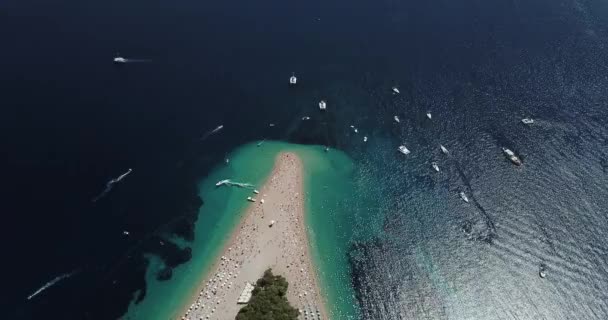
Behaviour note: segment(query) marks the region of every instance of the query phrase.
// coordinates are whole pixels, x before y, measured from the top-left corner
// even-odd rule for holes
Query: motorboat
[[[518,166],[522,164],[521,160],[519,158],[514,152],[509,149],[505,148],[502,148],[503,152],[508,158],[512,163]]]
[[[546,266],[543,264],[542,263],[539,267],[539,277],[541,278],[545,278],[546,276]]]
[[[395,115],[394,118],[395,122],[399,123],[400,121],[399,117]]]
[[[127,236],[129,235],[129,232],[125,230],[124,232],[123,230],[123,234]]]
[[[445,154],[448,154],[449,152],[447,148],[446,148],[442,145],[440,145],[440,147],[441,151]]]
[[[398,88],[396,87],[392,87],[392,90],[394,94],[400,94],[400,92]]]
[[[274,123],[270,123],[269,126],[269,127],[273,127],[276,125]]]
[[[464,202],[469,203],[469,200],[466,194],[464,193],[466,192],[461,192],[459,193],[460,197]]]
[[[218,185],[218,187],[231,182],[229,179],[225,179],[225,180],[218,181],[216,184],[217,187]]]
[[[254,188],[253,193],[258,194],[259,194],[259,191],[255,189]]]
[[[525,118],[521,120],[523,122],[521,123],[528,124],[533,124],[534,122],[534,120],[530,118]]]
[[[293,85],[297,84],[297,79],[294,72],[293,74],[292,72],[292,75],[289,80],[289,82],[292,86]]]
[[[365,137],[364,135],[363,142],[367,142],[368,139],[366,135]]]
[[[310,120],[310,117],[309,116],[306,116],[302,117],[302,120]]]
[[[402,145],[398,147],[399,152],[403,153],[401,154],[407,155],[411,153],[410,150],[409,150],[404,146]]]
[[[429,112],[427,112],[426,115],[428,119],[432,119],[432,114]]]
[[[326,146],[324,149],[325,152],[328,152],[329,151],[329,147]]]
[[[128,60],[122,57],[118,54],[115,58],[114,56],[113,62],[116,63],[126,63],[127,61]]]
[[[441,170],[439,168],[437,162],[432,162],[432,166],[435,171],[438,172]]]
[[[322,110],[326,110],[326,102],[323,100],[322,99],[319,103],[319,109]]]
[[[256,200],[256,199],[251,197],[247,197],[247,200],[251,202],[255,202]]]

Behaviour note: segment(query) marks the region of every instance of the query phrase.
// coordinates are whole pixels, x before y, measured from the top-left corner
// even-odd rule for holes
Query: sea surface
[[[608,120],[608,3],[602,0],[372,1],[177,1],[7,0],[0,2],[0,196],[3,291],[0,307],[2,319],[86,319],[153,318],[177,307],[206,263],[197,257],[216,251],[226,230],[196,227],[215,218],[228,226],[235,215],[221,214],[227,206],[239,206],[205,188],[206,184],[228,172],[224,160],[249,150],[264,156],[241,160],[253,180],[262,179],[277,148],[299,148],[311,169],[307,172],[313,252],[336,319],[608,319]],[[524,164],[514,167],[502,154],[503,146],[518,153]],[[120,65],[111,62],[117,54],[137,61]],[[321,114],[316,103],[325,98],[328,110]],[[297,87],[287,84],[293,71],[298,77]],[[412,151],[406,157],[396,150],[400,144]],[[526,117],[536,119],[531,126],[520,123]],[[465,192],[471,202],[464,203],[457,193]],[[546,278],[538,277],[541,264],[546,270]],[[431,168],[431,161],[439,164],[439,174]],[[447,156],[440,151],[439,144],[450,150]]]

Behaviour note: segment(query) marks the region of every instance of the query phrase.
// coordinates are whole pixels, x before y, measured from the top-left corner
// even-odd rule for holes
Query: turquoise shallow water
[[[353,164],[350,158],[340,151],[332,150],[325,153],[322,146],[307,146],[290,144],[279,142],[266,142],[258,147],[256,142],[242,146],[229,155],[230,160],[229,164],[220,164],[198,184],[199,194],[204,202],[195,225],[195,240],[191,243],[186,243],[192,247],[192,260],[174,269],[172,277],[169,281],[158,281],[155,274],[165,266],[159,258],[152,255],[148,256],[149,265],[146,274],[147,291],[144,299],[139,303],[132,302],[124,319],[173,319],[179,317],[179,312],[194,292],[241,217],[248,203],[242,200],[251,192],[247,188],[227,187],[216,188],[215,183],[220,180],[227,179],[261,186],[270,173],[278,152],[289,151],[297,153],[303,160],[305,169],[306,215],[312,253],[323,290],[333,317],[343,319],[354,318],[357,313],[353,289],[351,284],[347,254],[349,243],[353,236],[353,229],[349,224],[349,212],[352,204],[350,200],[354,186],[352,182]],[[184,245],[185,240],[179,238],[180,246]]]

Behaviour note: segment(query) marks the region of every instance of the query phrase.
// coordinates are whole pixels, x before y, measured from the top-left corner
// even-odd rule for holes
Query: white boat
[[[435,171],[438,172],[441,170],[439,168],[437,162],[432,162],[432,166]]]
[[[294,72],[293,74],[292,72],[292,76],[290,77],[289,82],[291,85],[295,85],[297,83],[297,79]]]
[[[358,129],[356,128],[354,128],[354,132],[357,133],[358,133]]]
[[[325,152],[328,152],[329,151],[329,147],[326,146],[324,149]]]
[[[127,61],[128,60],[120,56],[120,54],[119,54],[113,59],[114,63],[126,63]]]
[[[545,278],[546,276],[546,268],[544,264],[541,264],[539,268],[539,277],[541,278]]]
[[[410,151],[404,146],[402,145],[398,147],[398,149],[402,154],[406,155],[410,154]]]
[[[129,234],[129,232],[125,230],[124,232],[123,230],[123,234],[128,236]]]
[[[426,115],[428,119],[432,119],[432,114],[429,112],[427,112]]]
[[[366,135],[365,137],[364,135],[363,142],[367,142],[368,139]]]
[[[400,121],[399,117],[395,115],[394,118],[395,122],[399,123]]]
[[[319,109],[322,110],[326,110],[326,102],[323,100],[322,99],[319,103]]]
[[[269,126],[269,127],[273,127],[276,125],[274,123],[270,123]]]
[[[310,120],[310,117],[309,116],[306,116],[302,117],[302,120]]]
[[[253,193],[258,194],[259,194],[259,191],[255,189],[254,188]]]
[[[528,124],[533,124],[534,122],[534,120],[530,118],[525,118],[521,120],[523,122],[521,123]]]
[[[394,94],[400,94],[400,92],[398,88],[396,87],[392,87],[392,90]]]
[[[445,154],[448,154],[449,152],[447,148],[446,148],[442,145],[440,145],[440,147],[441,151]]]
[[[503,152],[512,163],[518,166],[522,164],[521,160],[519,158],[514,152],[509,149],[505,148],[502,148]]]
[[[459,194],[461,198],[464,202],[469,203],[469,199],[468,198],[464,192],[460,192]]]
[[[256,199],[251,197],[247,197],[247,200],[251,202],[255,202],[256,200]]]
[[[216,184],[216,186],[221,186],[230,182],[230,180],[229,179],[225,179],[225,180],[218,181]]]

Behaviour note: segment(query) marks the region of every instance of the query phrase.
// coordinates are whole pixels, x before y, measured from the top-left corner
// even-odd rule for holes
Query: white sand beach
[[[266,183],[256,195],[252,192],[251,197],[256,199],[248,208],[219,257],[209,257],[216,260],[191,302],[182,313],[181,319],[234,319],[242,305],[236,303],[247,283],[254,284],[263,274],[266,269],[272,268],[274,274],[284,276],[289,284],[287,297],[292,306],[301,310],[300,319],[328,319],[328,313],[321,295],[310,253],[304,213],[303,168],[301,160],[294,153],[280,153],[277,158],[274,169]]]

